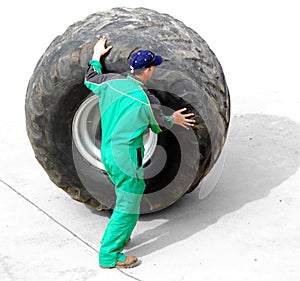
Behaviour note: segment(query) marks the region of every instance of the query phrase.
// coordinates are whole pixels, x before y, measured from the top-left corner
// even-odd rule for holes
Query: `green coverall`
[[[125,244],[127,243],[139,217],[140,209],[140,203],[145,187],[145,183],[143,178],[142,161],[144,154],[143,135],[149,126],[154,133],[159,133],[163,130],[171,128],[174,123],[170,116],[164,116],[159,107],[159,101],[144,87],[143,83],[133,76],[129,76],[125,77],[119,74],[102,74],[100,61],[90,60],[84,84],[95,94],[100,97],[99,102],[102,131],[101,157],[106,170],[115,187],[116,199],[116,203],[112,215],[102,238],[99,259],[99,265],[107,267],[114,267],[118,261],[124,262],[126,257],[122,252]]]

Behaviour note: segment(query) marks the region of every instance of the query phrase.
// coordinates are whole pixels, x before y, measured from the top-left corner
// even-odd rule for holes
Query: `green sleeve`
[[[173,127],[174,123],[174,121],[172,117],[170,116],[165,116],[166,119],[170,121],[171,124],[170,127],[167,128],[170,129]]]
[[[85,86],[97,95],[100,95],[100,88],[102,72],[102,67],[100,62],[96,60],[91,60],[89,63],[88,68],[85,75],[85,79],[84,82]]]
[[[147,106],[144,106],[145,111],[147,116],[147,118],[149,121],[149,126],[152,131],[157,134],[161,132],[162,132],[162,130],[159,125],[155,118],[150,105],[145,105]]]
[[[100,74],[102,74],[102,66],[100,62],[96,60],[90,60],[89,65],[93,67],[95,71],[99,73]]]

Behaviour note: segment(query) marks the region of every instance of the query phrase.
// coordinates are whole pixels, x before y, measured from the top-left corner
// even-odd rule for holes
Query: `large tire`
[[[98,152],[101,141],[101,131],[99,127],[99,115],[96,98],[83,84],[84,74],[93,51],[93,46],[98,39],[95,35],[106,35],[113,48],[103,62],[105,71],[121,73],[128,71],[128,59],[133,51],[140,49],[149,49],[162,55],[165,62],[155,70],[155,74],[147,86],[160,100],[166,114],[179,108],[186,107],[196,115],[197,124],[193,130],[188,130],[175,126],[169,131],[159,134],[157,138],[152,134],[148,134],[148,143],[152,150],[148,154],[144,169],[147,188],[141,204],[141,213],[148,213],[163,209],[175,202],[186,193],[193,191],[217,161],[227,136],[230,116],[230,106],[229,93],[221,66],[216,57],[202,38],[194,31],[170,16],[143,8],[133,9],[117,8],[109,11],[92,14],[84,20],[71,25],[62,35],[54,39],[37,64],[28,86],[25,105],[27,132],[37,159],[54,183],[65,191],[74,199],[92,206],[97,209],[113,208],[115,198],[113,186],[106,174]],[[90,148],[90,142],[95,146]]]

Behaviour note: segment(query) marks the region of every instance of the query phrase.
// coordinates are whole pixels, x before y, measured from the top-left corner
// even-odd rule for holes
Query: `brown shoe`
[[[141,263],[139,259],[138,261],[138,258],[134,256],[126,256],[126,258],[125,262],[118,261],[116,265],[116,268],[132,268],[137,266]]]

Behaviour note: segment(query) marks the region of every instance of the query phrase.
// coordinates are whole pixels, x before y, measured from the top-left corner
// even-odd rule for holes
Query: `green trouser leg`
[[[115,190],[116,194],[116,204],[113,213],[102,238],[99,259],[99,265],[107,267],[114,267],[118,261],[125,262],[126,257],[122,252],[125,244],[127,243],[139,217],[140,207],[140,202],[145,188],[145,184],[143,179],[129,177],[124,174],[121,181],[119,174],[118,180],[112,177],[116,186]]]
[[[100,251],[99,258],[99,265],[107,267],[114,267],[117,261],[125,262],[126,256],[122,253],[124,246],[129,239],[132,232],[135,226],[139,216],[135,214],[126,214],[116,211],[114,211],[112,216],[107,226],[104,234],[102,238]]]

